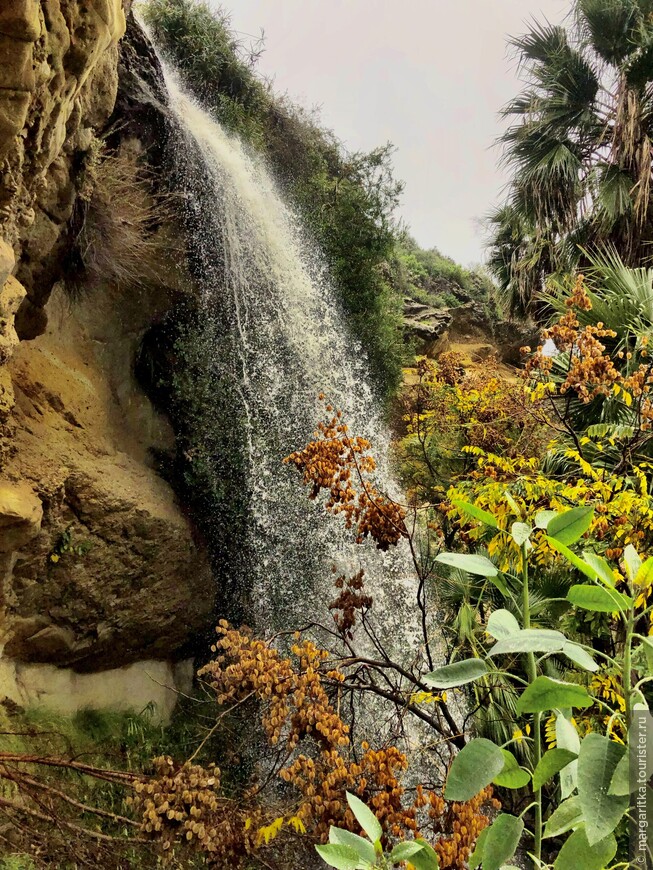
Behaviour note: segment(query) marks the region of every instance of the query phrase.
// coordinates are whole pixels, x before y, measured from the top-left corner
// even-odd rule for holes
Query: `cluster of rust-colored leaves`
[[[581,327],[577,312],[592,310],[592,302],[587,290],[584,277],[581,273],[576,279],[572,293],[565,301],[567,310],[552,327],[543,331],[542,339],[553,341],[558,351],[568,355],[568,366],[565,378],[557,389],[562,396],[572,391],[583,403],[587,403],[599,396],[609,396],[617,387],[637,402],[641,430],[649,429],[653,420],[653,402],[648,398],[653,380],[653,367],[650,361],[643,362],[630,373],[624,373],[617,367],[620,360],[632,360],[632,352],[619,351],[613,359],[600,339],[616,337],[617,333],[600,322]],[[527,363],[525,368],[526,376],[539,380],[546,379],[552,371],[555,358],[544,354],[542,344]],[[648,355],[645,338],[639,355],[646,360]],[[525,347],[522,351],[529,352],[531,348]]]
[[[303,475],[304,484],[310,485],[309,497],[314,500],[323,489],[327,494],[326,509],[333,513],[344,515],[346,528],[355,528],[357,542],[361,543],[366,536],[371,536],[378,548],[385,551],[407,534],[404,508],[378,491],[372,483],[371,478],[376,468],[375,460],[368,452],[371,446],[369,441],[359,436],[350,436],[340,410],[336,411],[327,403],[326,410],[330,417],[319,424],[313,440],[304,447],[285,458],[284,462],[293,464]],[[321,393],[320,400],[325,400]]]
[[[188,762],[177,766],[170,757],[154,758],[154,776],[135,785],[135,795],[127,800],[141,816],[141,830],[159,840],[163,853],[164,862],[174,862],[174,845],[180,841],[204,853],[212,866],[236,867],[256,849],[256,831],[264,816],[257,807],[227,799],[220,792],[220,770],[214,763],[206,768]]]
[[[364,570],[361,569],[357,574],[348,578],[343,575],[336,578],[334,584],[339,591],[337,596],[329,606],[337,628],[341,636],[353,640],[352,630],[356,622],[359,614],[363,614],[371,608],[373,601],[372,597],[364,591]]]
[[[408,766],[406,755],[393,745],[373,749],[365,742],[355,752],[348,729],[333,704],[346,675],[329,663],[329,654],[297,634],[288,658],[247,629],[235,630],[222,621],[217,629],[216,658],[200,671],[221,704],[233,706],[250,702],[258,712],[267,741],[282,762],[278,775],[295,793],[288,806],[291,819],[314,840],[326,842],[331,824],[360,834],[359,827],[345,800],[345,791],[357,794],[375,812],[388,838],[402,839],[418,833],[433,840],[442,868],[463,868],[481,830],[489,824],[482,808],[495,801],[489,788],[466,804],[447,804],[437,792],[419,787],[410,795],[400,781]],[[157,759],[155,776],[139,784],[134,802],[142,814],[144,832],[161,837],[166,855],[177,840],[184,839],[203,851],[212,866],[239,867],[264,844],[259,833],[270,818],[254,786],[246,792],[242,803],[220,796],[220,770],[214,766],[208,769],[189,763],[176,767],[169,758]]]

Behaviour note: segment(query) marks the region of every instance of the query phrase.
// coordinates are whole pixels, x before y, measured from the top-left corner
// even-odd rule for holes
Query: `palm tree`
[[[575,0],[568,28],[536,22],[525,36],[511,41],[519,56],[526,88],[504,110],[504,115],[514,121],[502,138],[505,148],[504,161],[513,171],[507,202],[491,216],[490,266],[501,285],[511,312],[533,311],[533,302],[548,275],[566,272],[581,260],[580,246],[587,249],[609,242],[627,265],[636,266],[650,255],[653,236],[653,210],[651,203],[653,116],[653,0]]]

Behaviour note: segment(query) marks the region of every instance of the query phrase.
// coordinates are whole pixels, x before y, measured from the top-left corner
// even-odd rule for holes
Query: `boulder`
[[[27,484],[0,480],[0,551],[5,553],[18,550],[37,536],[41,528],[43,513],[41,501]]]
[[[415,339],[418,353],[428,353],[448,328],[452,320],[452,316],[449,309],[438,309],[426,304],[408,298],[404,300],[404,333],[407,340]]]

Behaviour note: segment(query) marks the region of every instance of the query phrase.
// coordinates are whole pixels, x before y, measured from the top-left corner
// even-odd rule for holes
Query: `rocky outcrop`
[[[438,341],[451,324],[452,316],[449,309],[436,308],[432,306],[409,298],[404,298],[404,333],[407,339],[415,341],[417,353],[431,355],[437,346]]]
[[[170,486],[158,473],[158,459],[174,449],[174,435],[165,416],[155,409],[135,381],[134,362],[143,334],[189,291],[169,255],[179,250],[179,233],[161,219],[158,272],[148,271],[148,281],[118,281],[111,270],[73,300],[59,281],[70,276],[76,221],[88,208],[99,154],[98,137],[108,135],[112,147],[124,146],[135,160],[145,153],[160,163],[165,147],[165,96],[156,59],[132,17],[125,40],[127,0],[13,0],[0,8],[0,442],[0,640],[5,648],[0,664],[0,691],[14,679],[13,697],[47,695],[47,683],[80,688],[97,684],[70,677],[47,678],[48,668],[65,666],[77,673],[103,671],[128,684],[144,660],[175,662],[187,656],[194,640],[209,631],[213,622],[214,582],[205,549]],[[131,197],[147,197],[144,186],[131,188]]]
[[[524,361],[520,350],[522,346],[536,346],[539,342],[539,330],[532,324],[513,321],[492,321],[487,314],[477,303],[469,302],[453,308],[438,308],[408,298],[404,299],[404,328],[406,339],[413,341],[417,353],[433,357],[451,348],[452,344],[475,344],[474,353],[477,362],[492,355],[508,365],[518,366]]]
[[[10,0],[0,12],[0,160],[2,164],[0,195],[1,233],[17,254],[16,277],[28,291],[17,316],[17,329],[21,337],[31,338],[45,329],[43,307],[60,270],[66,246],[66,226],[71,215],[80,178],[80,167],[93,149],[96,132],[102,128],[113,109],[117,90],[118,42],[125,30],[125,13],[122,0]]]

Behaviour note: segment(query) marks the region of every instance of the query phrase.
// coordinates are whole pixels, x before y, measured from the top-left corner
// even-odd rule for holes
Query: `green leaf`
[[[521,522],[513,522],[511,529],[511,535],[515,543],[520,547],[528,541],[533,530],[532,527],[525,523]]]
[[[597,575],[593,567],[581,559],[565,545],[553,538],[546,536],[545,539],[551,547],[564,556],[569,563],[586,576],[595,581]]]
[[[644,637],[642,644],[647,663],[649,674],[653,675],[653,638],[649,637]]]
[[[533,774],[533,789],[538,790],[556,774],[571,762],[577,758],[577,754],[569,750],[558,747],[547,751],[540,760]]]
[[[455,500],[451,503],[457,508],[460,513],[468,515],[477,520],[492,528],[498,528],[497,522],[494,516],[490,513],[472,504],[459,500]]]
[[[342,870],[356,870],[360,862],[360,858],[355,850],[348,846],[336,844],[316,845],[316,850],[322,859],[330,866]]]
[[[522,516],[522,512],[519,506],[509,491],[505,489],[504,493],[506,500],[512,511],[516,516],[520,517]]]
[[[574,795],[561,803],[554,811],[546,823],[543,835],[543,838],[549,838],[556,837],[582,824],[583,820],[583,815],[578,796]]]
[[[562,653],[568,657],[573,662],[580,667],[591,672],[595,672],[599,670],[599,666],[588,652],[581,646],[571,641],[567,641],[563,646]]]
[[[642,567],[642,561],[634,547],[630,543],[624,548],[623,560],[627,576],[631,583],[634,581],[639,571]]]
[[[490,827],[483,846],[483,856],[482,860],[483,870],[499,870],[515,853],[522,835],[524,827],[523,819],[502,812],[494,821]]]
[[[630,775],[631,759],[629,752],[625,752],[621,759],[618,761],[611,779],[608,794],[616,796],[623,796],[628,795],[637,788],[634,776],[632,780]]]
[[[506,599],[510,597],[510,594],[506,585],[500,574],[498,574],[494,577],[489,577],[490,582],[499,590]]]
[[[504,639],[520,631],[520,627],[518,622],[514,615],[505,609],[498,609],[490,614],[487,622],[486,629],[487,633],[497,640]]]
[[[633,605],[633,600],[628,596],[615,590],[589,584],[581,584],[570,587],[566,599],[576,606],[586,610],[609,613],[628,611]]]
[[[525,786],[529,783],[531,778],[529,772],[520,766],[513,753],[508,750],[501,748],[504,759],[504,766],[500,774],[494,778],[493,783],[501,787],[512,789],[517,789]]]
[[[634,580],[635,585],[645,587],[649,585],[653,582],[653,557],[648,557],[643,563],[636,573]]]
[[[613,588],[615,584],[615,579],[614,574],[608,562],[602,557],[589,551],[585,550],[583,556],[584,561],[592,567],[596,574],[597,578],[607,586]]]
[[[577,755],[580,749],[580,738],[576,729],[572,723],[564,714],[560,713],[556,718],[556,723],[555,727],[557,747],[566,749]],[[561,770],[560,774],[561,796],[564,800],[575,790],[577,781],[577,759]]]
[[[488,668],[485,662],[479,658],[460,660],[439,668],[423,677],[425,683],[443,690],[461,686],[469,683],[488,673]]]
[[[356,851],[359,857],[371,864],[374,865],[377,857],[373,844],[368,840],[346,830],[331,826],[329,836],[330,843],[338,844],[348,846]]]
[[[585,688],[579,685],[558,680],[542,675],[536,678],[524,691],[518,700],[516,706],[516,710],[519,715],[532,712],[542,712],[547,710],[571,707],[584,708],[591,706],[592,699]]]
[[[552,653],[561,651],[567,641],[566,636],[556,630],[544,629],[520,629],[515,633],[498,641],[488,652],[489,657],[511,653],[544,652]]]
[[[612,834],[592,845],[588,841],[585,829],[581,827],[572,833],[563,845],[554,863],[554,870],[595,870],[604,870],[613,859],[617,851],[617,842]]]
[[[490,829],[487,827],[482,830],[477,839],[474,850],[468,861],[470,870],[476,870],[482,862],[485,842]]]
[[[585,506],[575,508],[558,514],[550,520],[547,526],[547,531],[548,535],[565,545],[571,545],[581,538],[584,533],[588,530],[593,518],[594,512],[594,506]]]
[[[494,564],[484,556],[473,554],[452,553],[448,552],[439,554],[434,561],[465,571],[472,574],[490,578],[498,576],[498,570]]]
[[[550,522],[554,518],[558,515],[556,511],[550,510],[544,510],[538,512],[535,516],[535,524],[537,528],[546,530]]]
[[[416,870],[439,870],[439,862],[437,854],[433,848],[425,841],[419,840],[417,841],[422,846],[422,850],[411,857],[410,862]]]
[[[610,834],[617,826],[628,806],[628,796],[608,795],[611,781],[618,763],[625,751],[625,747],[621,746],[605,736],[592,732],[582,740],[578,760],[578,791],[586,827],[587,840],[592,847]]]
[[[468,801],[489,784],[502,770],[504,766],[504,757],[499,747],[491,741],[485,738],[476,738],[464,746],[454,759],[448,775],[444,796],[447,800],[461,802]]]
[[[390,854],[390,859],[393,863],[397,863],[408,860],[410,858],[412,864],[412,857],[423,850],[423,845],[414,840],[409,842],[399,843],[393,848]]]
[[[374,844],[382,838],[382,828],[375,814],[356,796],[346,791],[346,798],[351,810],[361,827]]]

